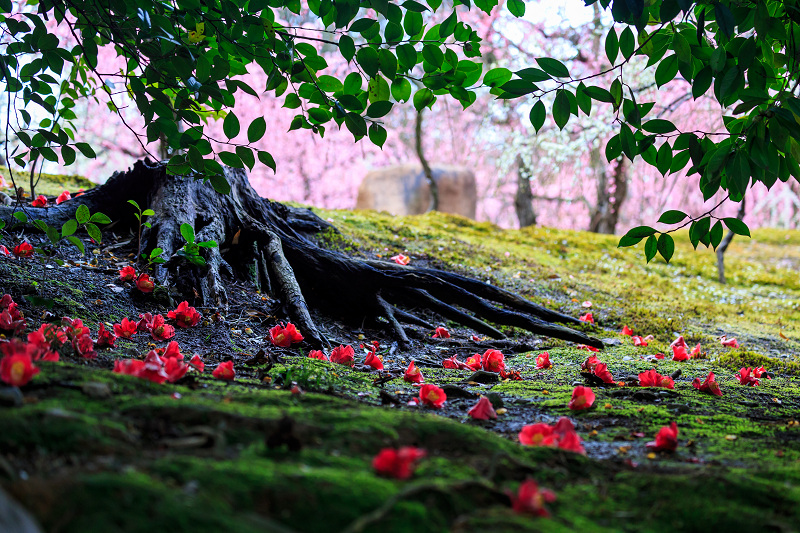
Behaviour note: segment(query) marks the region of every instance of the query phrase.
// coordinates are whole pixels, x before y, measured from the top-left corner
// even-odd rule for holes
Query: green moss
[[[37,174],[35,178],[39,182],[35,184],[36,188],[36,194],[43,194],[47,196],[57,196],[65,190],[75,193],[82,189],[87,190],[94,187],[96,184],[81,176],[75,175],[55,175],[42,173],[41,175]],[[14,171],[14,178],[18,187],[22,187],[30,194],[30,174]],[[0,166],[0,175],[11,187],[11,178],[9,170],[7,167]]]

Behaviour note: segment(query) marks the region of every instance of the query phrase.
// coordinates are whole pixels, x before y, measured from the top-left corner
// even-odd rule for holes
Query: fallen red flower
[[[169,311],[167,315],[168,318],[176,320],[176,323],[179,327],[186,328],[195,326],[200,320],[201,316],[195,307],[190,307],[187,301],[182,301],[174,311]]]
[[[90,335],[90,329],[84,325],[81,319],[72,319],[69,317],[62,317],[61,322],[67,337],[71,340],[84,335]]]
[[[26,326],[26,322],[24,318],[16,319],[11,310],[7,309],[0,313],[0,330],[7,332],[10,332],[13,336],[24,330]]]
[[[476,371],[482,369],[481,354],[474,354],[467,358],[465,364],[470,370]]]
[[[428,406],[436,408],[441,408],[446,400],[446,395],[443,390],[435,385],[429,384],[424,384],[420,389],[419,397],[422,403]]]
[[[0,245],[0,253],[7,256],[11,255],[11,253],[5,245]]]
[[[451,336],[446,328],[442,327],[437,327],[434,334],[431,338],[450,338]]]
[[[581,371],[586,372],[593,372],[595,367],[600,364],[600,360],[594,355],[587,358],[581,365]]]
[[[47,206],[47,198],[43,195],[38,195],[31,203],[32,208],[33,207],[41,208]]]
[[[691,351],[688,356],[692,359],[701,358],[703,355],[702,348],[700,343],[698,343]]]
[[[31,357],[27,354],[18,353],[13,355],[7,355],[0,360],[0,379],[11,386],[22,386],[28,383],[33,377],[39,373],[39,369],[33,365]]]
[[[236,374],[233,365],[233,361],[226,361],[221,363],[216,367],[212,373],[213,377],[218,379],[229,380],[233,380]]]
[[[51,348],[58,348],[64,344],[68,339],[66,332],[64,328],[60,328],[52,324],[44,323],[40,327],[37,332],[42,334],[45,340],[49,343]]]
[[[485,396],[481,395],[477,403],[468,411],[468,415],[474,419],[482,420],[497,419],[497,414],[489,399]]]
[[[764,367],[762,366],[763,367],[753,368],[753,375],[757,378],[762,378],[762,374],[766,379],[771,379],[770,375],[765,375],[766,371]]]
[[[689,359],[689,355],[687,352],[687,346],[676,345],[672,347],[673,353],[673,361],[685,361]]]
[[[82,335],[73,337],[72,342],[73,348],[76,354],[88,359],[94,359],[98,356],[94,348],[94,342],[88,333]]]
[[[592,407],[595,399],[595,395],[590,387],[576,386],[573,391],[571,399],[568,405],[569,409],[574,410],[584,410]]]
[[[341,345],[333,349],[330,356],[330,361],[334,363],[340,364],[351,367],[354,366],[354,350],[351,345],[343,346]]]
[[[139,290],[144,293],[152,293],[155,287],[155,283],[151,280],[149,274],[141,274],[136,281],[136,285]]]
[[[13,254],[17,257],[29,258],[33,256],[34,252],[32,245],[25,241],[24,241],[19,244],[13,248]]]
[[[601,350],[600,349],[590,346],[582,344],[575,347],[580,350],[584,350],[592,352],[598,352]]]
[[[718,384],[715,380],[715,376],[713,372],[709,372],[709,373],[705,381],[701,382],[699,378],[695,378],[692,383],[693,387],[703,392],[719,396],[723,396],[721,390]]]
[[[163,358],[162,361],[164,364],[164,370],[167,375],[167,381],[172,383],[180,379],[185,375],[189,368],[189,365],[183,362],[182,355],[178,357]]]
[[[153,339],[157,341],[165,341],[175,336],[175,327],[165,323],[165,319],[160,313],[153,318],[153,322],[150,326],[150,332]]]
[[[624,325],[621,332],[622,335],[632,336],[633,334],[633,330],[632,330],[626,325]]]
[[[114,330],[114,334],[118,337],[129,339],[138,331],[137,322],[131,321],[126,317],[122,319],[121,324],[114,324],[113,328]]]
[[[319,350],[311,350],[308,355],[309,358],[316,359],[324,361],[329,361],[328,357],[327,357],[323,351]]]
[[[537,355],[536,362],[536,369],[548,369],[554,367],[550,360],[549,352],[544,352]]]
[[[183,356],[180,351],[179,343],[176,341],[172,341],[168,343],[167,348],[161,348],[155,349],[158,355],[163,358],[174,358],[183,359]]]
[[[139,315],[140,319],[137,324],[137,331],[149,331],[152,327],[153,322],[154,318],[152,314],[148,312]]]
[[[423,383],[424,377],[420,370],[415,364],[413,359],[409,364],[405,372],[403,377],[404,381],[411,383]]]
[[[115,343],[117,338],[114,333],[105,329],[105,324],[99,323],[98,338],[96,345],[100,348],[107,347],[115,347]]]
[[[728,347],[737,348],[741,347],[740,346],[736,338],[727,339],[727,338],[728,337],[724,336],[720,339],[722,345]]]
[[[687,349],[687,345],[683,337],[684,336],[679,336],[676,340],[671,343],[670,346],[671,349],[675,347],[676,346],[681,346]]]
[[[590,312],[583,315],[579,317],[579,320],[589,323],[594,324],[595,322],[593,316],[594,315]]]
[[[660,429],[657,434],[655,440],[647,443],[646,447],[657,451],[673,452],[676,450],[678,443],[677,439],[678,431],[677,424],[673,421],[669,426],[665,426]]]
[[[520,485],[516,494],[507,492],[512,502],[512,509],[518,513],[531,514],[536,516],[545,517],[549,517],[549,511],[545,508],[545,503],[549,503],[555,501],[556,495],[551,491],[547,489],[540,489],[535,481],[528,479]]]
[[[569,418],[561,417],[554,427],[544,423],[540,423],[524,426],[518,436],[520,443],[527,446],[539,446],[556,447],[585,455],[585,450],[582,445],[580,436],[576,433],[573,425]]]
[[[384,365],[381,357],[377,355],[374,351],[369,351],[365,358],[364,364],[371,367],[376,370],[380,370],[384,369]]]
[[[390,259],[396,263],[400,265],[408,265],[410,261],[410,257],[406,256],[402,254],[397,254],[399,255],[392,256]]]
[[[4,294],[0,300],[0,307],[1,309],[5,309],[9,307],[11,305],[15,303],[12,298],[10,294]]]
[[[145,363],[144,361],[132,359],[124,359],[122,360],[116,360],[114,365],[113,372],[128,375],[138,376],[140,372],[144,369]]]
[[[56,198],[56,203],[57,205],[71,199],[71,196],[69,192],[65,190]]]
[[[759,386],[759,381],[756,377],[752,375],[752,371],[750,367],[745,368],[741,368],[736,377],[740,384],[750,386]]]
[[[205,365],[201,358],[199,354],[194,354],[189,363],[190,366],[199,372],[202,373],[204,370]]]
[[[522,380],[520,372],[515,370],[508,371],[504,370],[500,370],[500,375],[501,379],[506,380],[506,379],[511,380]]]
[[[606,383],[613,383],[614,381],[612,374],[608,371],[606,363],[598,363],[593,370],[593,374],[599,378]]]
[[[283,347],[288,347],[292,344],[301,342],[303,340],[303,336],[298,332],[294,324],[289,323],[284,326],[281,324],[275,326],[269,330],[271,343],[276,346]]]
[[[128,265],[123,268],[119,271],[119,276],[121,281],[133,281],[136,277],[136,272],[133,266]]]
[[[489,349],[481,356],[481,361],[484,371],[499,373],[505,369],[504,356],[499,350]]]
[[[648,347],[648,342],[644,340],[641,336],[631,336],[634,346]]]
[[[674,389],[674,380],[668,376],[664,376],[660,374],[654,369],[651,369],[638,375],[639,385],[643,387],[659,387],[671,389]]]
[[[378,475],[400,479],[407,479],[412,476],[417,462],[427,454],[424,450],[414,447],[407,446],[399,449],[389,448],[384,448],[373,458],[372,467]]]

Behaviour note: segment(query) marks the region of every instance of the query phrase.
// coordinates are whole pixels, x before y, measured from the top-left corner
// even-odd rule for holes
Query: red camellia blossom
[[[88,333],[82,335],[73,337],[72,342],[73,348],[76,354],[88,359],[94,359],[98,356],[94,348],[94,342]]]
[[[497,414],[489,399],[485,396],[481,395],[477,403],[468,411],[468,415],[474,419],[482,420],[497,419]]]
[[[193,327],[200,321],[201,315],[194,307],[190,307],[187,301],[182,301],[174,311],[169,311],[167,315],[168,318],[175,320],[178,326],[184,328]]]
[[[13,254],[17,257],[29,258],[33,256],[34,250],[32,246],[26,241],[24,241],[19,244],[13,248]]]
[[[11,306],[0,313],[0,330],[9,332],[13,335],[24,330],[26,326],[26,321],[16,309],[16,304],[13,304],[13,307]]]
[[[152,293],[155,287],[155,283],[151,280],[149,274],[141,274],[136,281],[136,285],[139,290],[144,293]]]
[[[469,366],[465,363],[458,360],[456,355],[451,357],[443,360],[443,368],[453,369],[470,370],[475,370]]]
[[[115,334],[105,329],[105,324],[99,323],[98,338],[96,345],[100,348],[107,347],[115,347],[116,338],[117,338]]]
[[[145,363],[144,361],[132,359],[125,359],[121,360],[116,360],[114,365],[113,372],[121,374],[137,376],[138,377],[139,373],[144,369]]]
[[[419,397],[422,403],[430,407],[441,408],[446,400],[446,395],[443,390],[435,385],[429,384],[424,384],[420,389]]]
[[[750,386],[759,386],[759,381],[756,377],[752,375],[752,370],[749,366],[745,368],[741,368],[736,377],[740,384]]]
[[[468,368],[475,371],[482,369],[482,358],[480,354],[474,354],[467,358],[465,363]]]
[[[201,358],[199,354],[194,354],[192,358],[189,362],[189,365],[196,370],[201,373],[204,371],[205,365]]]
[[[770,376],[765,374],[766,372],[765,368],[763,366],[761,367],[755,368],[754,367],[752,371],[755,378],[761,378],[762,376],[767,379],[771,379],[771,377]]]
[[[632,336],[633,334],[633,330],[632,330],[626,325],[624,325],[621,332],[622,335]]]
[[[419,368],[415,364],[413,360],[409,364],[407,369],[405,372],[403,377],[404,381],[411,383],[421,383],[424,381],[424,377]]]
[[[155,349],[158,355],[163,358],[175,358],[182,359],[183,357],[180,351],[179,343],[176,341],[172,341],[168,343],[167,348],[163,348]]]
[[[554,427],[548,424],[540,423],[524,426],[520,432],[518,437],[521,444],[527,446],[541,446],[556,447],[585,455],[585,450],[582,445],[581,440],[569,418],[561,417]]]
[[[226,361],[221,363],[216,367],[212,373],[213,377],[220,379],[229,380],[233,380],[236,374],[233,365],[233,361]]]
[[[434,334],[431,338],[450,338],[451,336],[449,332],[446,328],[442,327],[437,327]]]
[[[418,461],[427,454],[424,450],[411,446],[397,449],[391,448],[384,448],[373,458],[372,467],[378,475],[399,479],[407,479],[411,477]]]
[[[67,342],[68,338],[65,330],[54,325],[45,323],[41,325],[37,332],[42,334],[45,340],[49,343],[52,348],[58,348]]]
[[[137,331],[149,331],[152,327],[153,322],[154,318],[151,313],[146,312],[139,315],[140,319],[137,324]]]
[[[581,365],[581,371],[586,372],[593,372],[595,367],[600,364],[600,360],[595,356],[589,356]]]
[[[577,349],[584,350],[592,352],[598,352],[601,350],[600,349],[590,346],[582,344],[576,347]]]
[[[508,492],[508,495],[512,502],[512,508],[515,512],[525,514],[531,514],[536,516],[545,517],[549,517],[549,511],[545,508],[545,503],[550,503],[556,500],[556,495],[551,491],[547,489],[540,489],[535,481],[528,479],[520,485],[516,494]]]
[[[39,195],[31,202],[31,206],[40,208],[48,206],[47,205],[47,198],[43,195]]]
[[[5,245],[0,245],[0,253],[7,256],[11,255],[11,253]]]
[[[538,354],[536,360],[536,369],[548,369],[554,367],[550,360],[549,352],[543,352]]]
[[[123,268],[119,271],[120,280],[125,281],[133,281],[136,277],[136,272],[133,266],[128,265]]]
[[[505,369],[504,356],[499,350],[489,349],[481,356],[481,361],[484,371],[499,373]]]
[[[689,355],[691,359],[701,358],[703,355],[702,348],[700,343],[698,343],[691,351]]]
[[[736,338],[727,339],[727,338],[728,337],[724,336],[720,339],[722,345],[728,347],[735,348],[739,348],[740,346]]]
[[[52,351],[51,343],[47,339],[40,326],[40,330],[32,332],[27,335],[28,342],[24,349],[26,353],[30,355],[33,361],[41,360],[54,362],[59,360],[59,353]],[[5,350],[7,342],[3,346],[5,355],[11,355]],[[23,344],[18,340],[14,339],[12,342]],[[15,353],[22,350],[14,349],[13,352]]]
[[[406,256],[402,254],[397,254],[399,255],[392,256],[390,259],[396,263],[400,265],[408,265],[410,261],[410,257]]]
[[[270,339],[273,345],[281,347],[288,347],[292,344],[302,342],[303,337],[292,323],[288,323],[285,327],[282,323],[270,329]]]
[[[175,334],[175,327],[165,323],[165,319],[162,314],[157,314],[153,319],[150,329],[151,337],[157,341],[165,341],[171,339]]]
[[[90,331],[88,327],[84,326],[81,319],[72,319],[69,317],[62,317],[61,321],[67,336],[71,341],[78,337],[85,335],[90,335]]]
[[[579,320],[589,323],[594,324],[595,322],[592,313],[587,313],[579,317]]]
[[[632,336],[632,341],[635,347],[636,346],[647,347],[649,343],[640,336]]]
[[[57,205],[63,203],[63,202],[71,199],[71,196],[69,192],[65,190],[56,198],[56,203]]]
[[[669,426],[665,426],[660,429],[656,436],[655,441],[648,442],[646,446],[651,449],[658,451],[673,452],[676,450],[678,443],[677,439],[678,431],[677,424],[673,421]]]
[[[0,360],[0,379],[11,386],[22,386],[28,383],[33,377],[39,373],[39,369],[33,365],[30,355],[21,353],[11,355],[7,355]]]
[[[324,361],[329,361],[328,357],[327,357],[323,351],[319,350],[311,350],[308,355],[309,358],[316,359]]]
[[[572,397],[568,405],[569,409],[574,410],[583,410],[592,407],[595,399],[595,395],[591,388],[582,386],[578,386],[573,389]]]
[[[673,353],[673,361],[685,361],[689,359],[689,355],[685,346],[676,345],[672,347]]]
[[[122,319],[121,324],[114,324],[113,328],[114,330],[114,334],[118,337],[129,339],[136,333],[138,329],[137,324],[139,323],[130,320],[126,317]]]
[[[331,362],[351,367],[354,367],[354,348],[350,345],[345,346],[341,345],[332,350],[330,357]]]
[[[709,372],[707,377],[702,383],[699,378],[695,378],[692,383],[693,387],[703,392],[719,396],[723,396],[721,390],[718,384],[715,380],[715,376],[713,372]]]
[[[670,389],[674,389],[674,382],[671,377],[660,375],[655,369],[651,369],[638,375],[639,381],[639,385],[645,387],[661,387]]]
[[[606,363],[599,363],[594,367],[593,374],[606,383],[613,383],[614,381],[612,374],[608,371]]]
[[[377,355],[373,350],[367,353],[365,359],[364,364],[371,367],[376,370],[380,370],[384,369],[383,361],[382,361],[381,357]]]

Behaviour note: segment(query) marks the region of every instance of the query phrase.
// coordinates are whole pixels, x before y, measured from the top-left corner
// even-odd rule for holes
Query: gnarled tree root
[[[128,172],[114,174],[106,183],[70,201],[51,208],[25,208],[30,218],[40,218],[56,228],[72,217],[79,204],[86,204],[92,212],[104,211],[121,230],[136,223],[130,199],[155,211],[152,227],[143,232],[142,250],[162,249],[169,261],[156,267],[155,275],[157,282],[173,286],[192,301],[209,306],[226,307],[225,277],[250,278],[281,302],[285,311],[313,347],[325,346],[329,343],[315,325],[308,304],[345,317],[383,317],[399,342],[405,344],[409,342],[401,323],[431,327],[429,323],[401,307],[426,308],[493,338],[504,338],[503,333],[485,320],[501,325],[519,327],[537,334],[599,347],[603,346],[601,340],[556,323],[579,324],[577,319],[534,304],[513,293],[477,280],[446,271],[398,265],[387,261],[361,260],[318,246],[312,235],[332,227],[307,209],[294,208],[260,197],[251,186],[244,171],[226,168],[226,177],[231,186],[230,194],[220,195],[200,179],[167,175],[164,165],[138,162]],[[179,228],[185,222],[194,228],[197,242],[213,240],[219,244],[219,248],[203,248],[205,268],[174,259],[174,254],[185,244]],[[0,208],[0,219],[10,219],[11,208]]]

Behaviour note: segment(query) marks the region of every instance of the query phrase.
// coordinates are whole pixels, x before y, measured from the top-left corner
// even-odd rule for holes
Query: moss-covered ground
[[[641,249],[617,249],[615,237],[543,228],[510,231],[444,214],[400,218],[368,212],[321,211],[342,233],[326,235],[328,245],[355,255],[384,259],[401,252],[412,257],[412,264],[451,269],[518,292],[536,302],[575,316],[591,310],[597,323],[585,328],[608,342],[598,355],[618,380],[655,368],[663,375],[677,373],[674,390],[633,387],[595,387],[595,408],[573,413],[566,407],[574,385],[584,382],[578,365],[590,354],[571,344],[508,330],[512,343],[471,342],[472,331],[447,323],[452,339],[430,339],[431,332],[412,328],[413,349],[385,355],[386,368],[399,376],[412,357],[421,365],[426,382],[449,386],[450,396],[442,411],[406,405],[418,390],[400,379],[378,379],[381,374],[303,358],[305,348],[272,349],[265,333],[279,318],[261,295],[244,286],[231,286],[234,304],[223,320],[211,320],[177,335],[184,353],[201,352],[208,366],[204,374],[163,386],[110,372],[115,358],[143,356],[151,339],[138,336],[88,362],[65,356],[60,363],[40,363],[41,374],[23,388],[24,405],[0,407],[0,477],[3,487],[35,515],[46,530],[63,532],[154,531],[665,531],[794,531],[800,529],[800,275],[800,231],[757,230],[751,239],[735,238],[726,256],[728,285],[718,284],[713,252],[692,250],[683,234],[671,263],[644,262]],[[127,259],[121,249],[98,247],[98,270],[76,257],[63,269],[0,258],[0,291],[13,294],[34,328],[48,316],[31,294],[52,302],[51,314],[82,318],[92,325],[172,308],[115,281],[114,270]],[[553,449],[521,447],[516,437],[524,424],[555,421],[569,415],[583,440],[588,456]],[[469,381],[470,371],[442,369],[441,360],[456,354],[460,360],[491,347],[502,347],[509,368],[519,371],[522,379],[483,384]],[[376,477],[370,460],[384,446],[416,445],[428,452],[410,481]],[[506,493],[528,477],[557,492],[548,519],[513,513]],[[337,343],[392,342],[385,332],[320,319],[326,334]],[[700,342],[705,357],[684,362],[653,359],[681,334],[692,348]],[[676,453],[653,453],[644,446],[670,421],[677,421],[679,445]],[[505,409],[496,421],[475,422],[466,415],[480,392]],[[733,377],[741,366],[763,366],[773,375],[755,387],[741,386]],[[724,396],[700,394],[690,382],[715,372]],[[233,359],[238,375],[232,384],[211,378],[217,362]],[[623,325],[656,339],[646,347],[636,347],[620,331]],[[282,360],[273,366],[252,357],[260,348]],[[547,350],[554,367],[537,370],[536,354]],[[723,347],[721,336],[737,337],[741,349]],[[288,391],[293,381],[306,391],[299,396]]]

